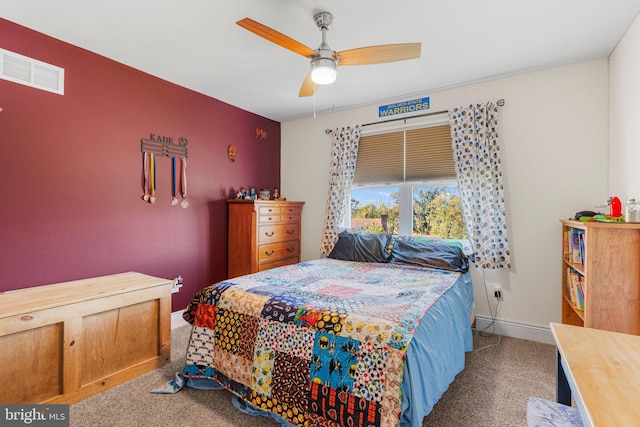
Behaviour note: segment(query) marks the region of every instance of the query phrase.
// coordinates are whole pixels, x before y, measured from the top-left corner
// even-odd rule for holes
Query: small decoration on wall
[[[259,139],[266,140],[267,138],[267,131],[264,130],[259,128],[256,128],[256,138]]]
[[[236,160],[237,154],[237,150],[235,146],[233,145],[229,145],[227,148],[227,152],[228,160],[232,163],[234,163]]]
[[[156,156],[162,156],[171,158],[172,164],[172,195],[171,204],[176,205],[179,203],[182,208],[188,207],[188,202],[186,199],[187,190],[186,173],[186,162],[188,155],[187,145],[189,141],[184,137],[180,137],[177,144],[173,143],[173,138],[154,134],[150,134],[150,138],[141,138],[141,151],[143,155],[143,169],[142,178],[143,194],[142,199],[152,204],[156,202]],[[182,199],[180,202],[177,197],[178,187],[179,187]],[[178,160],[180,161],[179,170],[180,180],[178,185]]]

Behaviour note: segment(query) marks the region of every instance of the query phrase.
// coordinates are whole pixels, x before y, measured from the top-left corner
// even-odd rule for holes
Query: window
[[[364,227],[369,232],[386,232],[432,238],[467,239],[463,222],[452,151],[449,125],[442,125],[442,120],[439,124],[377,133],[361,136],[354,182],[351,193],[351,227]]]

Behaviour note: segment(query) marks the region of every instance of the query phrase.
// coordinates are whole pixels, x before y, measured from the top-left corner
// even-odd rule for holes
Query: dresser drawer
[[[280,221],[284,223],[300,223],[301,221],[301,217],[300,212],[294,213],[288,213],[282,212],[280,216]]]
[[[262,215],[262,214],[258,216],[258,221],[260,224],[264,224],[277,223],[281,221],[279,211],[278,213],[274,213]]]
[[[278,206],[270,205],[266,205],[264,206],[259,206],[258,211],[259,215],[280,215],[282,209]]]
[[[299,241],[290,241],[270,244],[260,245],[258,249],[258,255],[260,263],[267,261],[297,256],[299,256]]]
[[[299,206],[283,206],[285,207],[281,207],[281,215],[284,216],[292,215],[293,216],[300,217],[301,213],[301,207]]]
[[[300,214],[286,213],[288,214],[278,214],[260,215],[258,220],[260,224],[283,223],[300,223],[301,219]]]
[[[264,244],[273,243],[291,240],[300,240],[300,227],[299,223],[293,223],[291,224],[267,225],[263,225],[259,226],[258,239],[259,244]]]
[[[300,216],[301,212],[301,206],[285,206],[267,205],[264,206],[260,206],[258,210],[259,215],[278,215],[283,214]]]
[[[258,267],[258,271],[263,271],[278,267],[299,263],[300,261],[299,255],[295,257],[287,258],[269,262],[260,263]]]

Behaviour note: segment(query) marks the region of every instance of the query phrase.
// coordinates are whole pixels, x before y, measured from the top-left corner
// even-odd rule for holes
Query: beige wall
[[[513,268],[509,271],[485,271],[486,287],[491,292],[494,283],[502,285],[504,298],[498,313],[499,325],[506,334],[549,341],[547,328],[550,321],[560,321],[561,252],[561,233],[559,219],[572,216],[578,211],[592,208],[597,203],[603,203],[607,197],[608,81],[608,60],[598,60],[580,64],[380,102],[376,104],[282,123],[282,150],[281,183],[283,194],[291,200],[304,200],[302,248],[302,260],[318,258],[328,184],[330,137],[324,129],[377,121],[377,105],[426,96],[431,97],[431,111],[447,110],[457,106],[505,98],[506,105],[500,108],[499,123],[507,213]],[[472,269],[477,309],[480,320],[490,318],[490,312],[481,271]]]
[[[609,101],[610,105],[610,122],[609,139],[610,143],[609,174],[609,195],[617,195],[623,202],[631,198],[640,199],[640,51],[640,18],[636,18],[634,23],[614,51],[610,58],[610,71],[609,75],[610,93]]]

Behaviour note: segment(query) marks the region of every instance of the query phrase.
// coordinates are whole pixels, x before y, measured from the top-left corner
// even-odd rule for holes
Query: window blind
[[[354,182],[355,185],[363,185],[397,183],[409,181],[419,182],[441,179],[451,179],[456,177],[449,125],[442,125],[374,135],[364,136],[360,139]]]
[[[405,181],[426,181],[440,179],[451,179],[456,177],[451,140],[450,125],[431,127],[406,131],[406,168]]]
[[[390,133],[373,135],[361,137],[359,145],[354,184],[358,185],[367,184],[383,184],[388,183],[403,182],[404,176],[404,131],[400,131]]]

